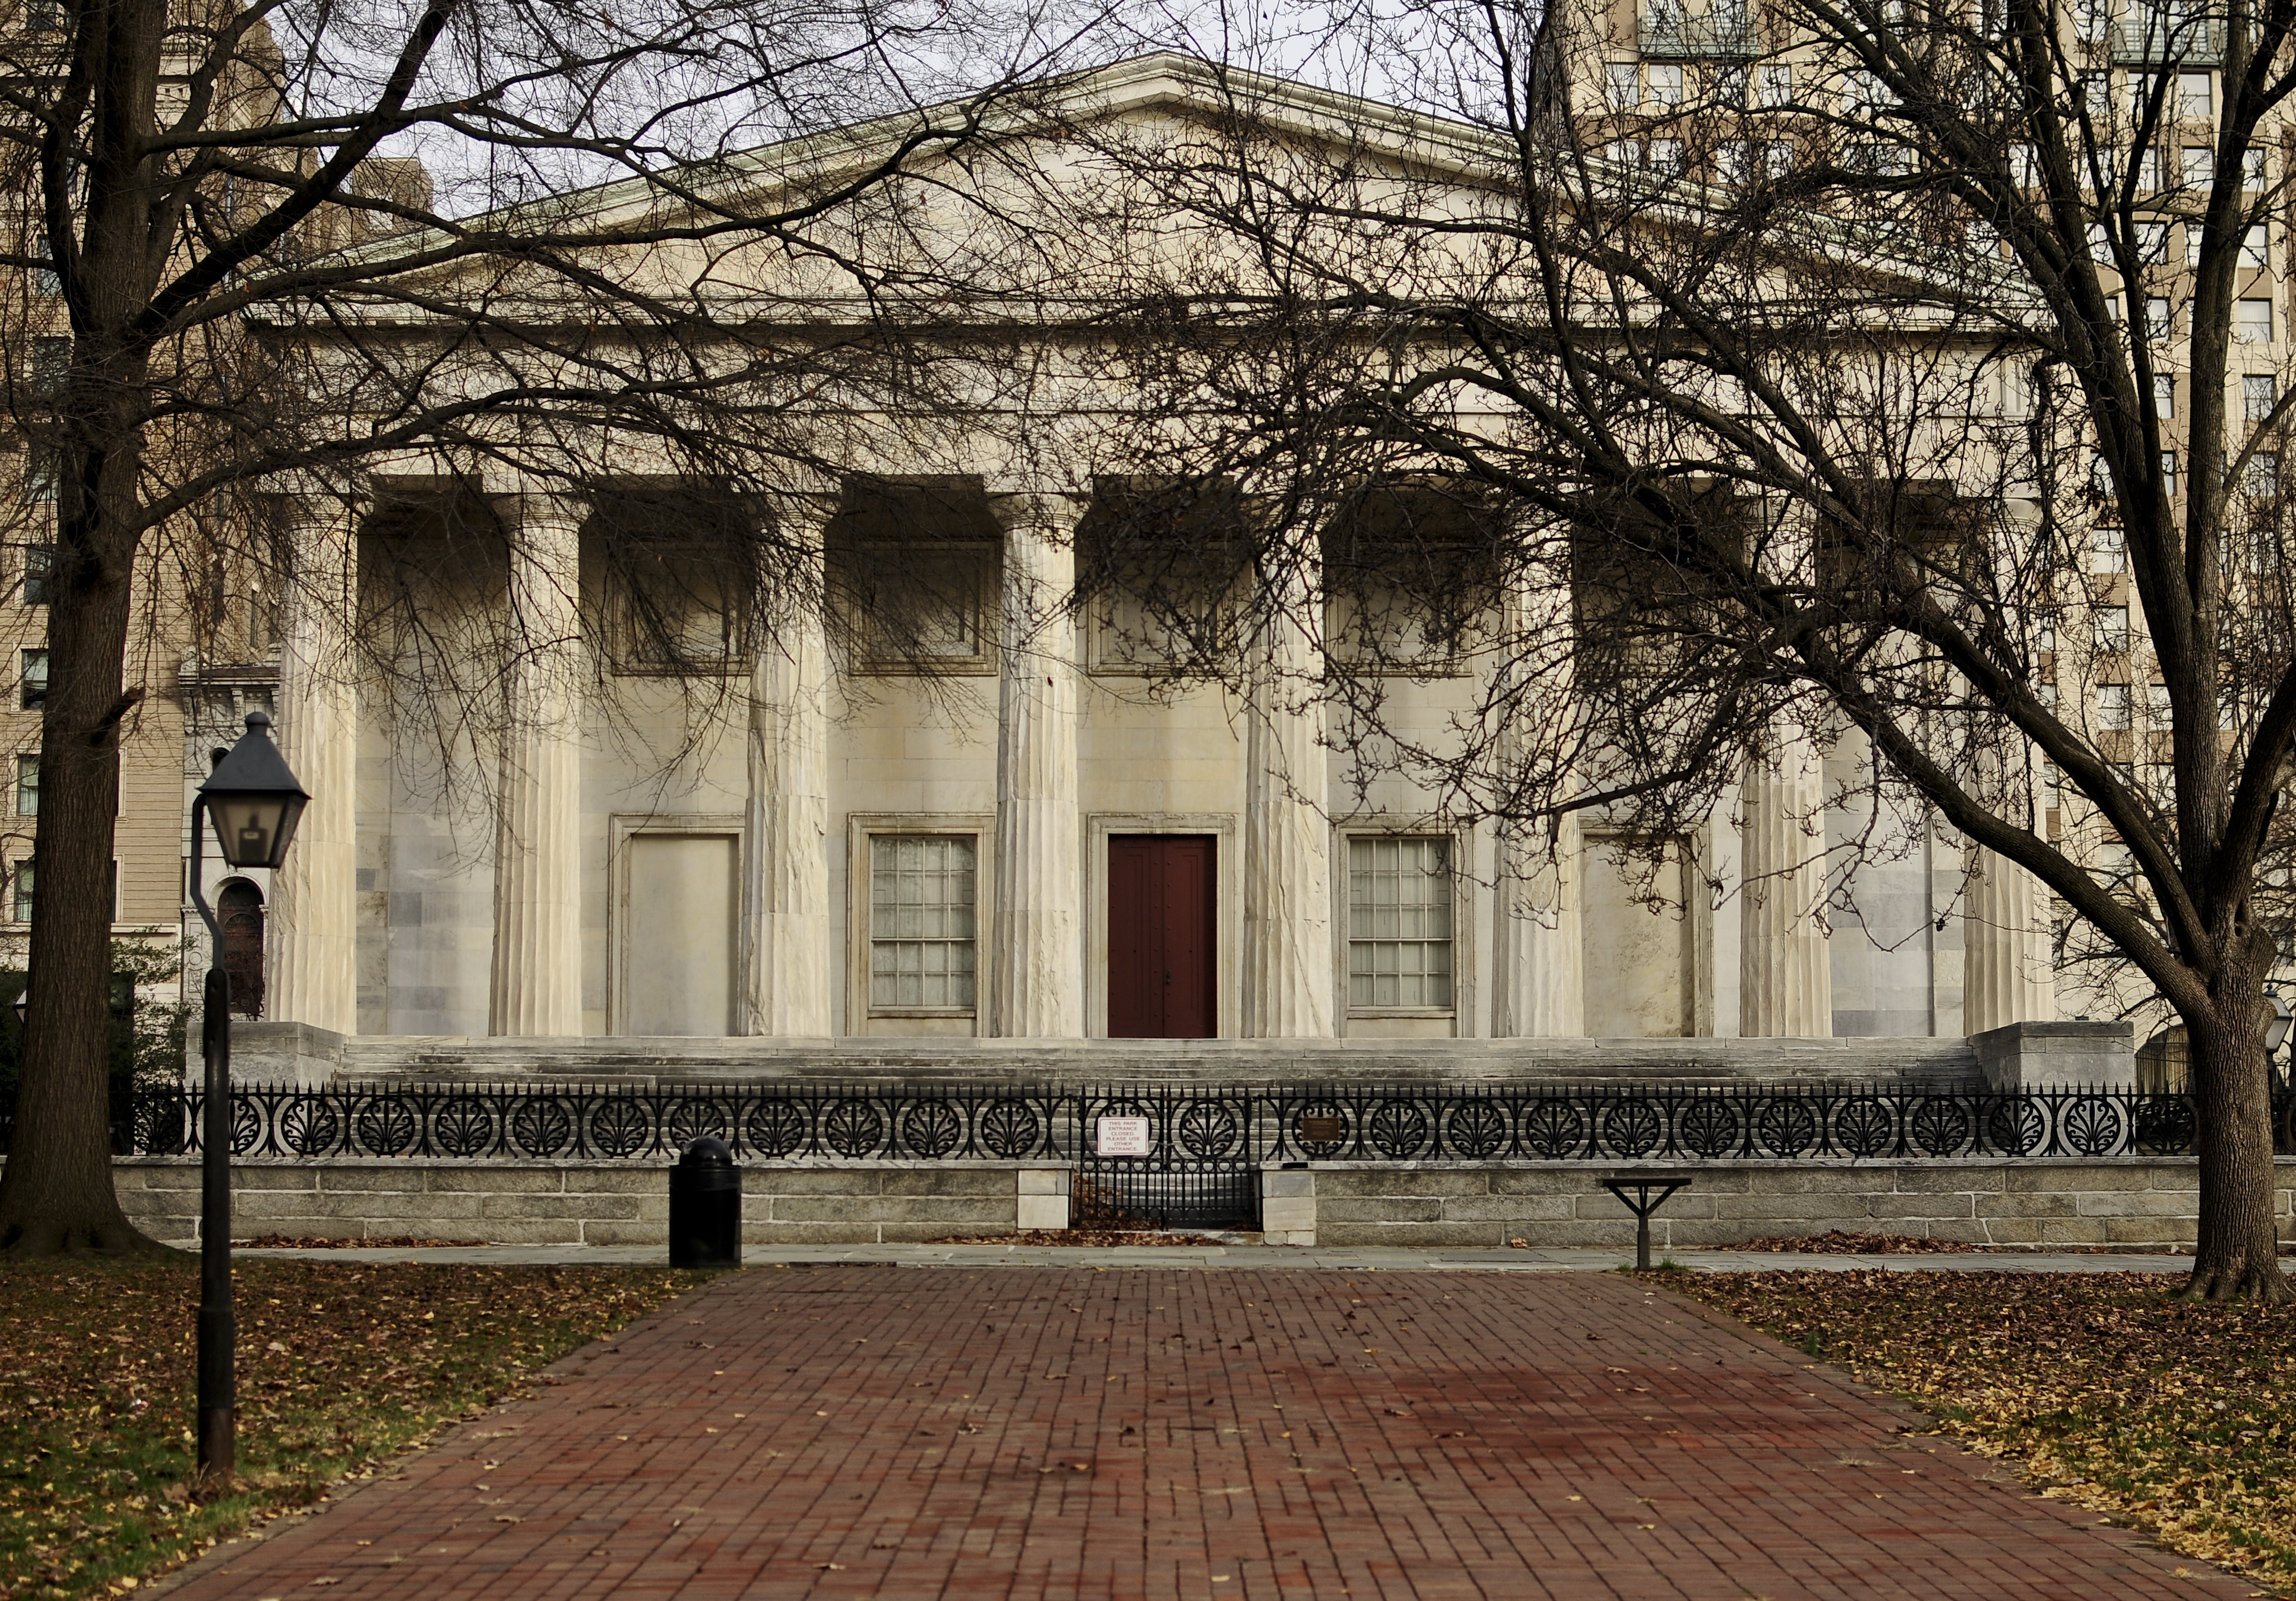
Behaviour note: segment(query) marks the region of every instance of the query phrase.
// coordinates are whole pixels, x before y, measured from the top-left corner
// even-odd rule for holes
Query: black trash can
[[[741,1260],[741,1211],[742,1176],[726,1145],[714,1137],[701,1137],[688,1145],[669,1175],[669,1265],[674,1268],[738,1268]]]

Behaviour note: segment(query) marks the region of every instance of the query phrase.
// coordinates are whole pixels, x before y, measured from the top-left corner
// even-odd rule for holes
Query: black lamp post
[[[222,857],[234,868],[280,866],[308,798],[270,737],[270,718],[259,710],[247,714],[245,735],[220,758],[196,793],[191,814],[190,888],[210,939],[212,956],[203,991],[202,1042],[205,1082],[202,1127],[201,1297],[198,1317],[197,1437],[198,1477],[210,1494],[228,1485],[235,1466],[235,1331],[231,1277],[230,1103],[229,988],[217,921],[202,891],[203,825],[212,817]]]

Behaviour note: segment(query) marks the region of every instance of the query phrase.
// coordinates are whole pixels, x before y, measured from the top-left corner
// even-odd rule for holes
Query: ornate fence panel
[[[2009,1094],[1902,1086],[1604,1086],[1581,1088],[1500,1084],[1472,1087],[1324,1086],[1272,1093],[1278,1129],[1270,1160],[1398,1162],[1525,1160],[1594,1162],[1932,1159],[2183,1154],[2192,1150],[2195,1123],[2189,1096],[2086,1089]]]
[[[1185,1229],[1259,1227],[1259,1171],[1273,1126],[1263,1094],[1250,1089],[1196,1086],[1118,1087],[1079,1091],[1075,1098],[1076,1164],[1071,1198],[1071,1225],[1077,1227]],[[1103,1120],[1135,1120],[1145,1125],[1145,1150],[1137,1155],[1106,1154]]]
[[[2189,1096],[2078,1088],[2014,1094],[1901,1085],[1292,1085],[1288,1086],[835,1083],[636,1086],[392,1081],[320,1087],[249,1086],[234,1090],[234,1153],[250,1159],[408,1158],[668,1162],[694,1137],[716,1135],[744,1162],[981,1160],[1077,1163],[1078,1217],[1193,1227],[1257,1213],[1257,1170],[1266,1162],[1541,1161],[1599,1162],[1924,1160],[2190,1154],[2197,1126]],[[199,1149],[201,1093],[173,1088],[114,1098],[113,1146],[119,1154],[191,1154]],[[1144,1118],[1148,1140],[1142,1155],[1103,1154],[1096,1130],[1107,1117]],[[2273,1103],[2280,1150],[2296,1152],[2296,1097],[2283,1085]],[[13,1104],[0,1101],[0,1152],[12,1131]]]

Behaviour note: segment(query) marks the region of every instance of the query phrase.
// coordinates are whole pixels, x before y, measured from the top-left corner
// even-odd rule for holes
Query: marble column
[[[282,752],[310,798],[283,864],[273,876],[266,910],[273,943],[266,1008],[271,1017],[351,1035],[357,1030],[357,694],[352,628],[357,599],[357,503],[313,496],[297,501],[281,653],[278,718]]]
[[[766,620],[751,669],[748,718],[743,893],[743,1032],[759,1036],[827,1038],[832,1030],[828,776],[828,662],[824,615],[824,529],[836,504],[826,497],[791,497],[779,505],[777,534],[791,559],[782,572],[767,574],[760,614]]]
[[[1551,833],[1502,829],[1498,841],[1498,899],[1496,909],[1494,1036],[1520,1038],[1578,1038],[1585,1034],[1583,930],[1580,913],[1581,833],[1576,812],[1555,818]],[[1549,571],[1527,574],[1525,587],[1508,595],[1505,704],[1509,723],[1498,743],[1505,764],[1502,785],[1513,784],[1542,755],[1521,729],[1538,727],[1540,736],[1563,744],[1576,719],[1572,597],[1568,572]]]
[[[1316,575],[1302,570],[1284,579],[1250,645],[1246,710],[1242,1032],[1248,1038],[1324,1038],[1335,1033],[1334,954],[1332,940],[1331,828],[1325,809],[1327,790]]]
[[[1741,1035],[1749,1038],[1827,1038],[1833,1031],[1828,945],[1816,915],[1823,899],[1824,860],[1824,790],[1821,756],[1807,732],[1788,716],[1774,720],[1769,750],[1748,764],[1742,788],[1742,880],[1741,907]]]
[[[1579,907],[1580,831],[1575,813],[1559,820],[1552,843],[1503,834],[1498,844],[1502,866],[1496,932],[1497,989],[1492,1033],[1502,1038],[1577,1038],[1585,1035],[1583,933]]]
[[[2049,897],[2044,886],[2026,869],[1987,849],[1970,846],[1970,874],[1963,915],[1964,943],[1964,1030],[1972,1035],[2015,1022],[2057,1020]],[[2021,817],[2036,834],[2044,831],[2045,801],[2038,754],[2014,732],[2004,731],[2006,756],[1997,768],[1987,762],[1986,776],[1997,778],[2003,813],[2014,820]]]
[[[571,497],[529,494],[517,498],[515,527],[508,530],[509,667],[499,768],[489,1030],[496,1037],[578,1037],[583,1034],[581,948],[581,810],[580,708],[584,653],[580,630],[578,535],[587,508]]]
[[[1077,621],[1070,606],[1075,585],[1074,532],[1083,505],[1067,495],[1022,493],[995,496],[991,503],[1005,531],[1000,657],[995,886],[986,1033],[1005,1037],[1081,1038],[1084,1020],[1078,730],[1081,713]]]
[[[1973,1034],[2020,1022],[2056,1020],[2057,1014],[2047,892],[2030,872],[1989,850],[1976,850],[1964,913],[1964,1033]]]

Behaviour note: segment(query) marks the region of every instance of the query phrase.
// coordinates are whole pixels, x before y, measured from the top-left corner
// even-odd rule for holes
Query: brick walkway
[[[219,1549],[170,1590],[176,1601],[266,1597],[2250,1597],[2252,1588],[2038,1498],[1938,1441],[1898,1434],[1913,1417],[1763,1338],[1620,1277],[800,1268],[734,1275],[562,1365],[543,1393],[464,1428],[403,1471],[260,1542]]]

